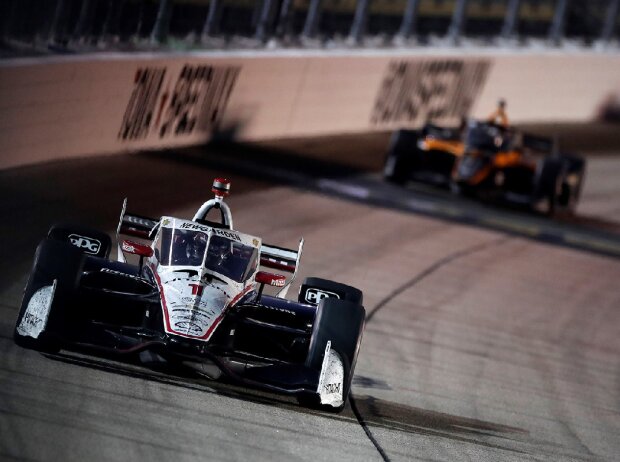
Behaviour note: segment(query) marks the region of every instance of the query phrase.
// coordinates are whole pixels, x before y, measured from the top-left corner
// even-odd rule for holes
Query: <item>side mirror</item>
[[[259,271],[256,276],[256,281],[261,284],[266,284],[272,286],[278,287],[282,287],[285,285],[286,277],[283,275],[275,274],[263,271]]]
[[[132,254],[138,255],[141,257],[151,257],[153,254],[153,249],[147,245],[141,244],[128,240],[123,240],[121,248],[125,252]]]
[[[284,287],[286,280],[286,276],[267,272],[263,271],[259,271],[256,276],[256,280],[260,285],[258,293],[258,299],[260,299],[262,295],[263,289],[265,284],[276,287]]]
[[[139,269],[140,273],[142,270],[144,257],[150,258],[153,254],[153,249],[147,245],[141,244],[128,240],[123,240],[122,242],[121,249],[125,252],[136,255],[140,256]]]

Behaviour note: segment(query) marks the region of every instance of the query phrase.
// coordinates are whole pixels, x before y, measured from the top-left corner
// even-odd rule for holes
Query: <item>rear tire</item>
[[[585,173],[585,161],[582,157],[573,155],[563,155],[561,158],[565,165],[565,171],[559,203],[565,212],[571,215],[575,213],[577,205],[581,195]]]
[[[558,205],[558,201],[562,193],[562,187],[564,175],[564,165],[561,159],[557,157],[545,157],[539,164],[535,179],[535,190],[534,195],[535,203],[546,199],[548,205],[545,213],[549,216],[553,216],[557,211]]]
[[[390,145],[384,166],[384,177],[386,181],[401,185],[405,184],[410,175],[412,167],[412,157],[417,149],[416,144],[418,136],[417,132],[405,130],[398,130],[393,133],[390,141]]]
[[[65,322],[65,314],[66,306],[77,286],[84,256],[82,252],[74,246],[68,243],[50,239],[46,239],[41,242],[36,250],[34,262],[24,294],[14,330],[14,342],[21,347],[47,352],[57,352],[60,348],[60,335]],[[55,279],[56,286],[49,310],[47,314],[47,322],[37,338],[21,333],[20,328],[29,303],[36,292],[45,287],[53,285]]]
[[[324,359],[327,342],[331,341],[331,349],[337,352],[341,358],[344,367],[343,390],[343,404],[337,408],[327,405],[321,405],[317,394],[299,396],[300,403],[329,410],[341,410],[345,405],[348,397],[361,342],[365,323],[365,311],[364,307],[346,300],[328,298],[321,301],[318,307],[313,328],[308,354],[306,361],[306,366],[320,373]]]

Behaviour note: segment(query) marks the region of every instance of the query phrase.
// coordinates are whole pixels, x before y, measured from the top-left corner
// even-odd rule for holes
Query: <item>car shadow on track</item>
[[[442,438],[518,453],[525,453],[526,451],[518,449],[515,444],[528,437],[529,432],[523,429],[496,423],[434,411],[426,410],[365,395],[354,397],[355,406],[365,425],[371,429],[378,427],[389,430]]]
[[[117,358],[86,356],[80,353],[64,352],[56,354],[43,354],[46,358],[68,364],[183,389],[219,395],[228,398],[256,404],[272,406],[293,412],[316,415],[324,418],[346,422],[358,422],[371,428],[379,427],[388,430],[443,438],[486,447],[520,453],[524,452],[514,447],[518,440],[528,436],[529,432],[520,428],[403,405],[367,395],[353,397],[361,422],[349,403],[341,413],[327,412],[303,407],[297,403],[294,397],[284,396],[249,388],[226,381],[215,381],[204,377],[189,369],[175,367],[147,368],[138,364],[134,361],[119,362]],[[506,440],[504,445],[497,443],[498,437],[501,441]],[[378,383],[378,387],[383,389],[384,384]],[[362,376],[358,381],[366,382]]]

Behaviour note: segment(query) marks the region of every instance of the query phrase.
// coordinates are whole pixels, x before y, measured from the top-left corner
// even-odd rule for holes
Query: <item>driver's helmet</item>
[[[213,236],[210,243],[208,251],[208,261],[215,261],[219,263],[228,257],[232,252],[232,242],[225,238],[217,236]]]
[[[188,239],[185,250],[187,260],[187,264],[191,266],[197,266],[202,264],[203,258],[206,248],[208,239],[206,234],[200,232],[196,232],[193,236]]]

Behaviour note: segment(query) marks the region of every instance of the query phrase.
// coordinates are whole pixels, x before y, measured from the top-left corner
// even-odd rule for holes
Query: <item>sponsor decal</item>
[[[191,287],[192,295],[194,295],[201,296],[204,288],[205,287],[200,284],[189,284],[190,289]]]
[[[266,305],[260,305],[264,308],[271,310],[277,311],[291,315],[296,316],[296,314],[294,311],[279,307],[277,307]]]
[[[196,131],[208,133],[216,128],[221,120],[240,71],[240,66],[217,66],[190,64],[185,64],[177,77],[170,76],[166,67],[144,67],[137,70],[134,79],[134,87],[126,108],[118,137],[122,140],[138,140],[153,136],[165,138],[189,135]]]
[[[340,393],[340,391],[341,383],[329,383],[324,385],[324,387],[325,393],[329,394]]]
[[[168,226],[170,223],[171,222],[170,219],[167,218],[162,221],[162,226]]]
[[[255,238],[252,240],[253,246],[257,247],[259,244],[259,240]]]
[[[108,268],[101,268],[100,272],[105,273],[112,274],[137,280],[140,280],[141,278],[135,275],[129,274],[119,271]]]
[[[41,330],[43,326],[42,325],[44,319],[39,317],[35,314],[27,312],[24,316],[22,320],[22,325],[27,327],[28,329]]]
[[[307,303],[318,305],[322,299],[327,298],[335,298],[339,299],[340,297],[338,294],[331,292],[314,288],[307,288],[304,298]]]
[[[395,60],[390,62],[379,90],[371,116],[371,124],[376,125],[392,124],[419,125],[431,120],[449,124],[457,124],[467,115],[485,83],[491,64],[489,60],[473,60],[444,59],[440,60]]]
[[[121,140],[136,140],[146,138],[152,127],[160,95],[166,74],[166,68],[160,67],[147,67],[138,69],[134,78],[134,87],[127,106],[118,136]]]
[[[240,236],[233,232],[225,230],[214,228],[213,233],[217,235],[241,242]]]
[[[83,250],[87,253],[96,254],[100,251],[101,243],[99,240],[92,238],[75,234],[68,235],[68,237],[72,245],[73,245]]]
[[[175,327],[180,330],[189,335],[200,335],[203,330],[203,326],[189,321],[179,321],[174,324]]]
[[[331,341],[327,341],[323,361],[318,383],[317,392],[320,398],[321,404],[327,404],[336,407],[341,406],[344,400],[343,394],[344,372],[344,368],[342,360],[339,354],[331,348]]]
[[[46,327],[58,280],[54,280],[52,285],[42,287],[33,294],[29,301],[24,314],[19,324],[16,329],[19,335],[31,337],[37,339]]]
[[[135,253],[136,250],[134,246],[124,241],[122,244],[122,250],[131,253]]]
[[[179,227],[182,229],[198,230],[199,231],[207,232],[211,230],[212,229],[206,226],[194,223],[184,223]]]

